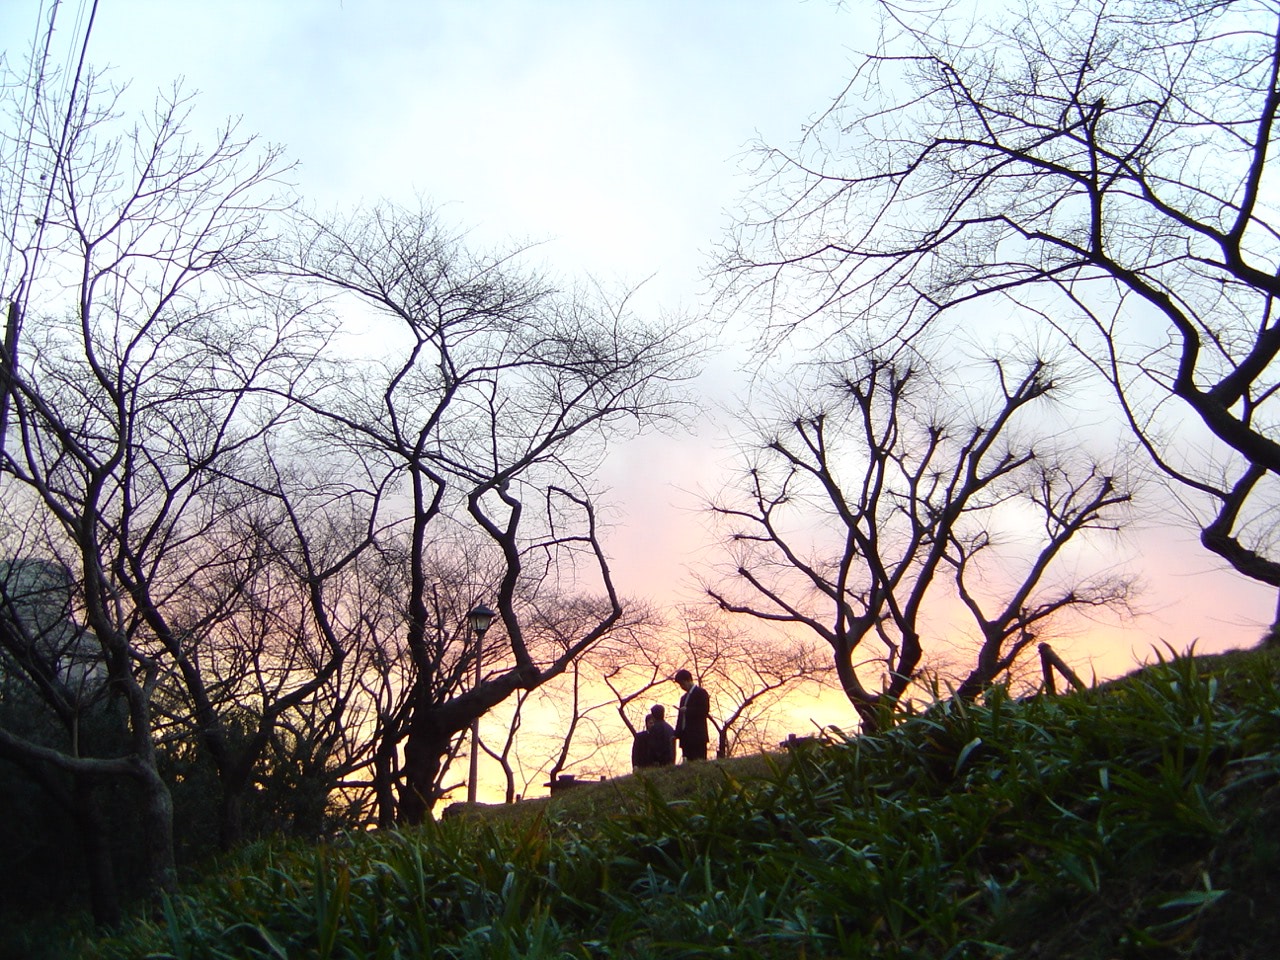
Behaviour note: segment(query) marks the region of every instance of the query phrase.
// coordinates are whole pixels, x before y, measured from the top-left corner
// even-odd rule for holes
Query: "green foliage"
[[[879,734],[777,756],[700,765],[577,788],[550,801],[466,814],[413,831],[357,835],[324,846],[257,844],[120,935],[82,946],[86,957],[261,958],[640,958],[723,957],[1059,958],[1271,956],[1279,925],[1273,907],[1280,885],[1280,656],[1261,652],[1222,658],[1175,658],[1100,689],[1072,697],[1015,701],[997,690],[982,703],[944,702]]]

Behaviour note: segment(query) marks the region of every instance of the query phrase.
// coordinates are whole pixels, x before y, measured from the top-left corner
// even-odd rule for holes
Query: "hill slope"
[[[318,848],[253,847],[222,873],[167,904],[162,916],[113,939],[79,945],[83,956],[268,957],[736,957],[1107,958],[1124,957],[1271,958],[1280,939],[1280,655],[1259,651],[1162,663],[1083,695],[1015,702],[997,693],[982,705],[943,703],[878,737],[583,786],[553,799],[459,817],[416,831],[354,837]]]

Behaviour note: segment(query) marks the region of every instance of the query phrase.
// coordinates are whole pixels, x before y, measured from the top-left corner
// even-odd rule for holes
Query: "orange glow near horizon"
[[[1232,623],[1207,615],[1198,621],[1187,619],[1181,632],[1171,630],[1171,610],[1160,616],[1151,614],[1127,624],[1095,624],[1073,636],[1045,639],[1087,684],[1116,678],[1158,658],[1189,653],[1208,654],[1255,645],[1260,636],[1248,621]],[[832,678],[831,685],[817,692],[811,688],[791,696],[770,711],[771,746],[776,749],[789,732],[803,737],[832,727],[853,736],[859,727],[856,712]],[[600,744],[592,744],[588,750],[575,749],[573,756],[590,753],[586,759],[572,760],[564,771],[590,781],[630,774],[630,735],[611,704],[598,713]],[[543,731],[524,748],[526,781],[518,781],[516,791],[527,799],[547,796],[545,769],[535,773],[541,758],[549,756],[562,731],[563,716],[551,701],[527,708],[522,732]],[[478,792],[480,803],[502,803],[505,785],[499,766],[487,756],[482,756]],[[679,692],[672,683],[669,690],[664,685],[636,701],[631,710],[636,720],[655,702],[665,703],[673,717]],[[484,722],[482,735],[491,744],[497,743],[508,721],[509,709],[500,708]],[[1018,675],[1028,684],[1038,683],[1041,674],[1035,646],[1027,650]],[[1243,597],[1261,601],[1269,591],[1246,584]],[[451,802],[465,797],[465,784],[441,802],[436,815]],[[1220,588],[1216,596],[1225,597],[1221,588],[1237,579],[1224,573],[1210,581]],[[586,702],[603,701],[609,694],[604,688],[594,700],[588,695]],[[465,776],[465,761],[454,766],[459,775]],[[711,687],[714,713],[717,691]],[[1059,678],[1060,691],[1066,684]],[[1219,631],[1207,630],[1217,624]]]

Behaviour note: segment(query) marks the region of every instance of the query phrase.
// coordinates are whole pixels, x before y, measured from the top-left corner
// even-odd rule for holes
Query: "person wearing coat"
[[[676,759],[676,744],[674,728],[665,719],[665,708],[661,705],[654,705],[651,709],[650,714],[654,719],[654,729],[658,736],[661,745],[662,765],[668,765],[674,764]]]
[[[675,732],[685,763],[706,760],[708,741],[709,696],[705,690],[694,682],[691,673],[686,669],[681,669],[671,678],[685,691],[680,700]]]
[[[645,716],[644,728],[635,734],[632,749],[632,762],[633,770],[649,767],[666,765],[667,747],[661,730],[657,729],[655,716],[651,713]]]

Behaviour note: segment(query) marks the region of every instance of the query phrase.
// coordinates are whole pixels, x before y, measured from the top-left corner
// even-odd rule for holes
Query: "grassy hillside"
[[[416,831],[357,836],[318,848],[254,847],[114,940],[82,943],[77,952],[88,957],[542,958],[823,957],[966,958],[1271,958],[1280,947],[1280,654],[1260,651],[1162,663],[1083,695],[1018,702],[996,695],[983,705],[941,704],[881,736],[583,786],[552,799],[472,812]]]

